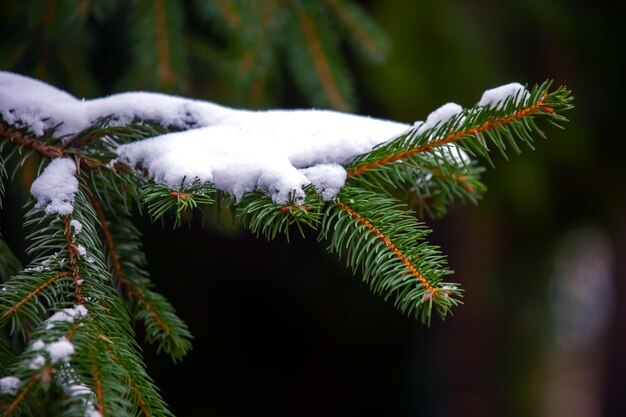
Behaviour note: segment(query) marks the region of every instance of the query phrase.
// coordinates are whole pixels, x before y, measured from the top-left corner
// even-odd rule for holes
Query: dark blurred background
[[[330,108],[412,123],[449,100],[467,107],[474,105],[484,90],[513,81],[532,85],[549,79],[572,90],[575,100],[565,131],[544,125],[548,140],[538,139],[535,150],[497,160],[482,178],[489,189],[479,205],[457,205],[442,219],[426,219],[433,230],[429,240],[441,246],[465,291],[464,304],[444,321],[436,317],[429,328],[405,316],[374,293],[311,236],[268,242],[225,223],[214,224],[197,218],[177,230],[140,219],[152,276],[158,289],[170,299],[195,336],[193,351],[177,365],[145,345],[147,366],[176,416],[423,416],[626,417],[626,306],[626,208],[623,119],[625,2],[523,1],[304,1],[206,1],[26,0],[4,2],[0,16],[0,69],[37,77],[86,99],[129,90],[162,91],[244,108]],[[8,187],[8,198],[1,215],[3,237],[17,249],[24,247],[20,213],[33,175],[27,170]]]

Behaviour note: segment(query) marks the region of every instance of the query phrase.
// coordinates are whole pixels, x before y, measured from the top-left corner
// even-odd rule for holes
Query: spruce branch
[[[145,270],[146,262],[140,242],[140,234],[129,218],[119,214],[115,222],[111,224],[104,209],[97,199],[92,197],[91,201],[102,230],[102,234],[113,276],[123,295],[130,298],[133,302],[134,317],[144,323],[146,330],[146,340],[150,343],[158,343],[158,351],[163,350],[172,357],[175,361],[181,359],[191,348],[191,335],[185,323],[175,314],[175,310],[164,297],[150,290],[151,283]]]
[[[561,127],[560,123],[568,120],[559,113],[572,108],[570,92],[563,87],[559,87],[556,91],[548,93],[551,82],[547,81],[542,84],[534,86],[526,96],[517,95],[509,97],[495,109],[489,106],[477,107],[466,109],[446,122],[418,134],[418,126],[387,144],[381,146],[369,153],[355,159],[348,167],[348,176],[353,177],[377,168],[381,168],[395,162],[414,157],[423,153],[431,153],[449,144],[456,143],[472,154],[483,156],[493,165],[489,155],[490,149],[489,144],[496,147],[506,159],[507,144],[519,154],[521,150],[517,142],[522,142],[532,148],[532,133],[546,137],[533,120],[536,117],[543,117],[556,126]]]
[[[456,284],[443,282],[443,278],[452,272],[445,268],[444,258],[437,248],[424,242],[428,229],[398,202],[390,197],[369,191],[345,186],[337,200],[328,206],[320,237],[330,241],[329,250],[341,256],[345,255],[348,266],[355,272],[359,271],[374,293],[384,294],[386,300],[394,296],[394,305],[406,314],[418,317],[425,323],[430,322],[432,308],[434,305],[443,318],[449,311],[450,307],[459,304],[460,291]]]
[[[372,289],[405,314],[430,324],[434,310],[444,319],[461,300],[462,292],[458,284],[446,281],[451,272],[440,249],[426,241],[430,230],[418,217],[443,215],[452,203],[468,201],[476,204],[486,188],[479,178],[484,169],[473,158],[482,157],[492,165],[491,152],[496,149],[506,159],[511,151],[518,153],[543,133],[536,122],[543,120],[558,125],[566,120],[561,113],[571,108],[571,95],[563,86],[551,92],[549,81],[529,90],[515,84],[514,93],[491,92],[474,107],[463,110],[457,105],[433,112],[425,122],[411,126],[332,111],[248,111],[226,108],[210,103],[148,93],[131,94],[84,102],[44,88],[42,95],[53,95],[46,106],[20,114],[20,108],[0,101],[0,175],[15,174],[32,154],[42,163],[24,225],[31,230],[28,253],[32,259],[23,271],[15,261],[1,272],[5,282],[0,300],[0,322],[11,336],[21,335],[24,345],[14,354],[0,337],[0,366],[20,380],[16,393],[0,397],[5,414],[38,415],[60,397],[65,414],[82,416],[91,411],[104,417],[122,415],[172,416],[145,368],[134,325],[143,323],[145,340],[177,361],[190,351],[192,335],[171,304],[153,288],[134,216],[146,214],[154,221],[173,215],[175,228],[186,218],[227,207],[233,214],[233,219],[256,235],[271,239],[297,230],[303,238],[312,231]],[[326,90],[341,78],[331,64],[335,42],[322,34],[328,17],[310,1],[294,2],[287,15],[298,16],[301,52],[318,56],[317,71],[319,77],[332,76]],[[351,31],[359,12],[339,0],[326,0]],[[242,24],[244,9],[237,2],[228,25]],[[11,259],[12,253],[0,243],[0,257]],[[1,73],[9,82],[30,82]],[[68,101],[59,113],[56,99]],[[169,0],[162,0],[156,7],[170,7]],[[161,51],[160,62],[167,67],[168,61]],[[159,104],[145,107],[147,100]]]
[[[189,213],[200,206],[208,206],[214,203],[213,195],[215,191],[210,185],[204,184],[198,181],[194,181],[190,186],[184,186],[185,180],[178,190],[173,190],[161,184],[154,182],[148,182],[142,187],[141,194],[141,198],[144,205],[147,206],[148,213],[153,221],[160,219],[167,213],[174,211],[175,217],[174,228],[178,227],[181,223],[182,216]]]
[[[236,218],[257,236],[262,235],[268,240],[272,240],[279,234],[283,234],[289,242],[289,231],[292,226],[296,227],[301,236],[305,237],[305,227],[316,230],[322,216],[323,202],[312,187],[305,188],[306,196],[304,200],[298,203],[292,198],[286,205],[278,207],[265,193],[251,193],[244,196],[242,200],[236,204]]]

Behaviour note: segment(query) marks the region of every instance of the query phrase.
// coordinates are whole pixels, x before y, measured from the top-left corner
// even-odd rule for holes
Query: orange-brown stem
[[[188,198],[193,199],[193,194],[191,193],[187,193],[175,191],[171,191],[169,195],[175,198],[180,198],[181,200],[185,200]]]
[[[70,273],[73,280],[77,304],[84,304],[84,299],[81,284],[81,277],[79,273],[78,263],[79,253],[78,248],[73,242],[69,216],[64,216],[63,219],[65,231],[64,232],[65,237],[68,248],[69,255]]]
[[[106,216],[102,207],[96,198],[95,199],[90,191],[89,196],[97,217],[101,224],[105,242],[112,264],[114,277],[121,286],[124,293],[129,295],[143,305],[146,310],[154,319],[156,323],[165,333],[169,335],[169,328],[157,313],[152,308],[141,292],[130,283],[123,272],[116,248],[108,223]]]
[[[337,110],[346,111],[348,107],[344,99],[341,95],[339,91],[331,69],[327,58],[324,52],[323,47],[315,26],[311,18],[306,14],[301,5],[296,8],[297,17],[301,26],[310,55],[316,72],[322,84],[322,88],[331,106]]]
[[[407,268],[416,279],[419,280],[425,289],[434,295],[440,290],[432,286],[416,267],[412,264],[411,260],[398,249],[388,237],[366,219],[344,203],[337,201],[335,203],[338,207],[346,212],[354,219],[358,221],[366,227],[371,232],[382,241]]]
[[[133,380],[130,381],[131,385],[131,388],[136,398],[139,405],[143,412],[146,417],[151,417],[151,414],[144,399],[139,392],[137,386]]]
[[[284,213],[288,212],[293,208],[300,208],[308,212],[311,210],[311,207],[307,206],[303,206],[289,205],[285,205],[287,206],[282,206],[280,209],[280,211]]]
[[[92,368],[92,376],[94,380],[94,392],[96,396],[97,402],[97,410],[101,416],[105,417],[105,410],[103,394],[102,386],[100,378],[100,371],[96,361],[94,357]]]
[[[27,295],[16,304],[10,308],[2,315],[2,319],[4,319],[12,314],[24,304],[39,293],[49,286],[49,285],[58,280],[69,275],[68,271],[62,272],[49,279]]]
[[[15,409],[24,398],[28,392],[32,389],[40,375],[39,372],[31,377],[29,381],[19,393],[15,398],[7,407],[4,411],[4,416],[9,416]]]
[[[55,158],[63,156],[64,152],[63,148],[59,146],[54,146],[33,138],[17,129],[13,127],[3,125],[5,124],[0,123],[0,136],[4,137],[25,147],[49,158]]]
[[[358,175],[370,169],[378,168],[383,165],[407,158],[423,152],[432,152],[434,149],[450,143],[456,142],[468,137],[473,137],[477,135],[531,115],[539,111],[547,113],[554,113],[553,109],[543,105],[546,94],[544,94],[537,102],[508,116],[498,119],[485,121],[481,126],[462,130],[423,144],[413,148],[393,154],[375,161],[358,166],[347,171],[348,177]]]

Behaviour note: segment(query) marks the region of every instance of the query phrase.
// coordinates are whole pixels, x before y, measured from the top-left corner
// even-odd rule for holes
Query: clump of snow
[[[455,116],[463,111],[463,108],[459,105],[455,103],[446,103],[440,107],[429,114],[425,122],[417,122],[413,125],[417,128],[416,134],[421,134],[427,130],[432,129],[445,123]]]
[[[345,183],[347,176],[345,168],[337,164],[322,164],[309,168],[301,169],[300,172],[302,172],[313,185],[317,191],[321,195],[322,199],[328,201],[335,197]]]
[[[50,356],[51,363],[53,364],[59,361],[64,360],[69,360],[69,358],[75,351],[73,344],[72,344],[67,338],[63,337],[55,342],[48,344],[46,348]]]
[[[85,247],[81,244],[78,244],[77,246],[77,250],[80,256],[85,256],[87,252]]]
[[[66,322],[73,323],[75,319],[81,318],[87,315],[87,309],[82,305],[77,305],[72,308],[66,308],[53,314],[53,315],[46,320],[47,324],[47,329],[53,328],[55,322],[62,321]]]
[[[45,347],[45,343],[40,339],[38,339],[31,344],[31,349],[34,350],[40,350],[44,348]]]
[[[70,225],[74,230],[74,234],[77,235],[82,231],[82,225],[79,220],[74,219],[70,221]]]
[[[322,164],[341,164],[349,162],[356,156],[369,151],[375,146],[408,129],[406,124],[337,112],[321,110],[273,110],[264,112],[240,111],[237,121],[232,117],[225,124],[169,134],[121,146],[117,150],[118,160],[126,165],[142,167],[157,181],[175,190],[196,180],[213,183],[217,189],[225,191],[239,199],[246,193],[258,189],[265,190],[277,204],[285,204],[295,196],[296,200],[304,195],[302,187],[310,184],[310,180],[299,170]]]
[[[60,137],[74,134],[90,126],[97,120],[112,115],[111,125],[126,125],[135,119],[152,120],[159,122],[164,126],[172,126],[184,129],[205,126],[219,122],[223,113],[228,113],[229,109],[209,102],[149,92],[122,93],[92,100],[80,100],[64,91],[58,89],[36,79],[10,72],[0,71],[0,115],[9,123],[18,127],[26,127],[39,136],[43,135],[45,130],[58,126],[53,135]]]
[[[52,160],[40,175],[35,180],[31,186],[31,193],[37,201],[35,208],[44,210],[46,214],[51,214],[68,215],[72,213],[75,194],[78,190],[78,181],[75,176],[76,170],[75,162],[69,158],[57,158]]]
[[[57,131],[58,135],[73,133],[81,130],[84,123],[75,110],[80,106],[80,101],[66,92],[32,78],[8,72],[0,71],[0,115],[9,123],[17,127],[26,127],[39,136],[43,135],[45,130],[53,127],[62,122],[61,126]]]
[[[518,104],[529,97],[529,93],[524,86],[518,83],[511,83],[487,90],[483,94],[477,106],[486,107],[484,106],[494,107],[497,109],[501,108],[510,97],[514,97],[515,104]]]
[[[332,199],[343,185],[345,172],[336,167],[350,162],[356,157],[415,129],[417,134],[441,125],[463,111],[458,104],[448,103],[433,111],[425,121],[411,124],[328,110],[309,109],[252,111],[231,108],[204,101],[147,92],[129,92],[91,100],[81,100],[39,81],[0,70],[0,114],[8,123],[29,128],[39,136],[47,129],[61,124],[54,134],[66,144],[74,134],[92,125],[99,118],[110,117],[109,125],[125,125],[136,119],[147,120],[178,128],[182,131],[123,145],[117,149],[117,161],[146,172],[158,182],[176,190],[197,181],[213,183],[216,188],[240,199],[246,192],[264,189],[277,204],[302,201],[304,194],[302,188],[313,183],[326,199]],[[65,158],[53,160],[30,189],[37,200],[37,207],[51,213],[66,215],[72,213],[74,195],[78,188],[73,161]],[[512,83],[484,92],[478,106],[500,106],[509,96],[515,96],[517,101],[525,99],[529,94],[520,83]],[[455,161],[466,161],[468,156],[453,143],[438,153]],[[76,234],[81,233],[78,224],[73,225]]]
[[[34,370],[39,369],[45,365],[45,358],[41,355],[36,355],[31,361],[29,365],[29,368]]]
[[[11,395],[15,395],[19,387],[21,381],[17,377],[11,376],[0,378],[0,393],[3,393]]]

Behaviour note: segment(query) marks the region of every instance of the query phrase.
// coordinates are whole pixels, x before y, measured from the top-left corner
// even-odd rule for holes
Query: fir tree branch
[[[321,40],[317,30],[315,24],[309,15],[308,15],[299,1],[295,1],[295,11],[313,64],[326,96],[332,108],[343,111],[348,111],[348,105],[341,94],[338,88]]]
[[[528,132],[536,132],[543,135],[532,120],[533,116],[545,116],[550,121],[567,119],[557,114],[557,110],[562,111],[571,108],[569,92],[562,88],[550,93],[546,92],[551,83],[547,82],[534,88],[529,94],[528,100],[521,100],[520,105],[515,104],[517,97],[509,97],[499,110],[486,107],[466,109],[445,123],[418,135],[415,128],[405,135],[358,158],[347,168],[348,177],[358,176],[368,171],[383,167],[395,162],[411,158],[423,153],[431,153],[437,149],[455,143],[463,144],[467,150],[475,152],[487,157],[488,146],[485,140],[485,134],[505,156],[505,146],[502,137],[503,133],[513,149],[519,152],[516,142],[517,137],[529,145],[533,141]],[[513,130],[506,128],[511,125]]]
[[[92,362],[91,375],[93,379],[94,383],[94,392],[96,396],[97,410],[102,417],[106,417],[105,410],[105,405],[102,384],[100,376],[100,370],[98,366],[98,363],[95,358],[95,354],[92,349],[94,356]]]
[[[368,282],[374,293],[385,293],[385,299],[395,296],[394,305],[403,312],[421,318],[422,322],[429,323],[432,306],[436,307],[442,317],[446,315],[452,306],[459,304],[460,291],[455,284],[442,282],[442,278],[451,272],[444,267],[444,258],[437,248],[427,244],[423,240],[428,231],[406,208],[388,195],[346,186],[332,203],[328,205],[326,216],[324,216],[320,238],[330,238],[329,250],[342,256],[345,251],[348,266],[354,271],[360,270],[363,281]]]
[[[70,275],[73,281],[75,291],[76,303],[80,305],[84,304],[84,300],[81,283],[81,279],[78,266],[79,250],[77,245],[73,242],[72,233],[72,229],[70,223],[70,216],[63,216],[64,234],[67,246],[70,270]]]
[[[5,125],[4,122],[0,122],[0,137],[4,138],[28,149],[38,153],[50,159],[60,157],[64,155],[64,151],[62,147],[55,145],[51,145],[40,140],[32,138],[31,136],[12,126]]]
[[[324,2],[333,10],[338,19],[348,30],[348,37],[357,49],[362,51],[365,55],[373,61],[378,62],[382,61],[385,57],[387,46],[387,39],[378,26],[361,10],[357,4],[340,0],[325,0]]]
[[[63,271],[52,277],[37,287],[3,313],[1,318],[3,320],[7,318],[17,311],[20,307],[45,289],[51,284],[60,279],[70,275],[70,273],[66,271]]]
[[[154,0],[154,20],[156,37],[155,42],[157,48],[158,64],[158,74],[163,85],[170,86],[174,84],[176,76],[172,69],[170,61],[170,45],[168,35],[167,15],[166,6],[163,0]]]
[[[4,409],[3,416],[10,416],[20,404],[24,399],[28,393],[35,385],[40,377],[40,374],[34,374],[29,380],[22,388],[11,403]]]
[[[138,233],[131,223],[125,221],[118,215],[117,224],[123,227],[118,230],[113,230],[104,209],[91,191],[91,187],[86,186],[90,196],[90,200],[102,230],[103,240],[108,253],[113,275],[123,294],[135,300],[139,305],[141,309],[137,316],[142,318],[147,330],[146,338],[150,342],[159,342],[159,349],[163,349],[175,360],[184,356],[191,347],[189,340],[191,336],[185,324],[175,314],[174,309],[165,298],[149,290],[147,278],[141,275],[141,268],[146,261],[137,255],[141,250],[137,237]],[[125,251],[121,254],[117,247],[117,243],[124,243]],[[121,263],[125,258],[125,266]],[[135,261],[130,261],[133,257]]]
[[[281,207],[276,205],[269,196],[259,192],[246,194],[236,205],[236,218],[257,236],[262,235],[268,240],[272,240],[279,234],[284,234],[288,242],[290,238],[289,233],[291,226],[295,226],[302,237],[306,236],[303,225],[316,230],[318,226],[322,215],[323,203],[311,185],[305,188],[306,194],[304,201],[300,203],[292,202]]]
[[[428,281],[415,267],[411,262],[409,258],[405,255],[392,243],[390,239],[377,228],[369,221],[347,205],[337,200],[333,203],[339,208],[344,211],[364,226],[390,250],[406,267],[416,279],[420,281],[422,285],[432,296],[439,292],[439,288],[433,287]]]

